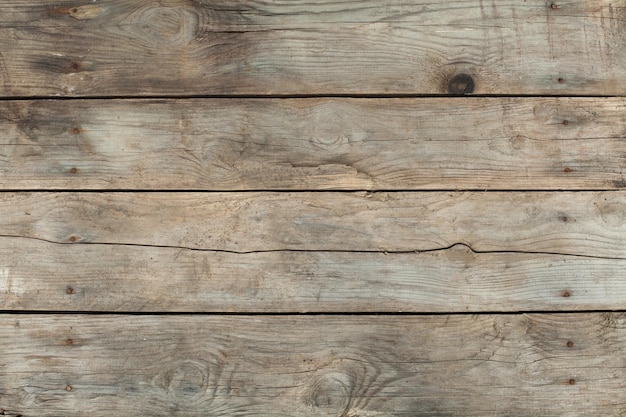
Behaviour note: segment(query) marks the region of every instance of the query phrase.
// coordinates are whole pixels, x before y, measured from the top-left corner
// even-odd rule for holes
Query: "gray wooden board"
[[[0,236],[24,237],[68,244],[100,244],[152,246],[240,252],[288,251],[403,252],[438,250],[460,243],[480,252],[499,252],[552,253],[612,259],[626,259],[626,193],[622,191],[598,192],[330,192],[168,192],[152,193],[130,192],[99,193],[87,192],[52,192],[0,193]]]
[[[390,0],[341,1],[305,0],[282,2],[219,0],[99,0],[93,3],[64,0],[3,0],[0,6],[0,96],[83,96],[229,94],[441,94],[470,92],[484,94],[562,94],[609,95],[626,93],[625,5],[623,0],[520,1],[514,0],[453,0],[445,2]]]
[[[12,189],[289,190],[352,189],[382,190],[455,189],[605,189],[626,188],[624,173],[626,162],[626,100],[617,98],[459,98],[381,99],[292,99],[246,100],[236,99],[152,100],[0,101],[0,189]]]
[[[534,417],[623,416],[626,411],[626,361],[622,352],[626,337],[626,317],[622,314],[598,313],[590,314],[391,316],[162,316],[0,315],[0,405],[8,416],[107,416],[115,415],[194,416],[390,416],[530,416]]]
[[[599,259],[562,255],[511,253],[474,253],[462,245],[440,251],[417,253],[274,252],[241,254],[168,248],[108,245],[66,245],[21,238],[0,238],[0,309],[18,311],[215,312],[323,312],[346,313],[373,312],[422,312],[559,311],[623,309],[626,298],[626,260]]]
[[[626,4],[624,0],[455,0],[444,2],[389,0],[292,1],[220,0],[94,0],[90,2],[3,0],[0,6],[0,311],[0,416],[162,416],[521,417],[626,416],[626,314],[600,311],[624,309],[626,270],[626,121],[625,98],[626,90]],[[499,95],[495,97],[435,97],[450,94]]]

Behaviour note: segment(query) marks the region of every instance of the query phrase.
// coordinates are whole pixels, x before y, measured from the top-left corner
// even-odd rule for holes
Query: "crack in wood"
[[[0,238],[9,238],[33,240],[60,245],[91,245],[124,246],[153,248],[176,249],[192,251],[239,254],[243,255],[252,254],[282,252],[319,253],[367,253],[390,254],[416,254],[438,252],[450,250],[458,246],[463,247],[475,254],[509,254],[532,255],[550,255],[592,259],[621,260],[626,260],[626,257],[618,257],[564,253],[560,252],[542,251],[502,250],[478,250],[474,248],[469,244],[464,242],[456,242],[446,246],[426,249],[406,250],[345,250],[331,249],[327,250],[321,249],[278,249],[258,250],[240,251],[224,249],[191,247],[179,245],[162,245],[137,243],[85,241],[77,241],[63,242],[37,237],[5,234],[1,234]]]

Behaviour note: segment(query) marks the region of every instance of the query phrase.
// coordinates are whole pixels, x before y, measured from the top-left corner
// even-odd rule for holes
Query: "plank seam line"
[[[489,189],[468,188],[418,189],[397,189],[391,188],[361,189],[243,189],[236,190],[206,189],[107,189],[83,189],[79,188],[73,189],[0,189],[0,194],[7,193],[38,193],[42,194],[61,193],[91,193],[95,194],[114,193],[151,193],[155,194],[176,193],[198,193],[215,194],[220,193],[225,194],[248,193],[275,193],[277,194],[292,193],[369,193],[373,194],[380,193],[491,193],[577,193],[622,192],[626,190],[626,188],[587,188],[569,189],[565,188],[549,189],[501,189],[497,188]]]
[[[292,311],[286,312],[276,311],[264,312],[256,311],[248,312],[218,311],[113,311],[101,310],[97,311],[81,310],[15,310],[1,309],[0,315],[74,315],[97,316],[121,316],[125,315],[138,316],[264,316],[268,317],[289,316],[388,316],[469,316],[501,315],[505,316],[520,315],[565,315],[603,314],[609,313],[618,314],[626,314],[626,310],[622,309],[614,310],[610,309],[602,310],[530,310],[508,311],[463,311],[441,312],[416,312],[364,311],[343,312],[331,311],[312,311],[302,312]]]
[[[626,94],[610,95],[576,94],[561,95],[557,94],[476,94],[462,95],[440,94],[274,94],[270,95],[258,94],[231,94],[227,95],[213,94],[192,94],[188,95],[96,95],[74,96],[26,96],[0,97],[0,101],[34,101],[47,100],[51,101],[74,100],[169,100],[214,99],[232,99],[236,100],[247,99],[326,99],[338,98],[353,99],[395,99],[410,98],[420,99],[481,98],[596,98],[625,98]]]
[[[456,242],[446,246],[428,249],[406,250],[346,250],[332,249],[328,250],[320,249],[309,250],[305,249],[274,249],[262,250],[240,251],[224,249],[201,248],[197,248],[179,245],[160,245],[152,244],[99,242],[95,241],[87,242],[83,241],[71,242],[61,242],[38,237],[4,234],[0,234],[0,238],[8,238],[34,240],[52,244],[69,246],[74,245],[94,245],[115,246],[138,247],[153,248],[174,249],[203,252],[227,253],[240,255],[270,253],[286,252],[305,253],[361,253],[384,254],[418,254],[444,251],[449,250],[456,246],[464,247],[475,254],[510,254],[533,255],[550,255],[594,259],[617,260],[626,260],[624,257],[617,257],[594,255],[576,254],[545,251],[499,250],[476,250],[469,244],[462,242]]]

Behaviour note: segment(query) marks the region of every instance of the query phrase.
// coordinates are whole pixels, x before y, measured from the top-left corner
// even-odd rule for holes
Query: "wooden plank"
[[[0,188],[5,189],[177,189],[185,190],[353,189],[603,189],[624,188],[626,100],[619,98],[424,98],[418,99],[161,100],[0,101],[0,130],[4,132],[0,145]]]
[[[418,253],[273,252],[240,254],[167,248],[102,245],[60,245],[20,238],[0,238],[0,309],[19,311],[223,312],[324,312],[347,313],[372,312],[448,312],[618,310],[623,308],[626,291],[626,260],[613,260],[542,254],[504,253],[477,254],[460,245],[441,251]]]
[[[28,316],[1,315],[0,367],[2,371],[0,404],[6,415],[43,416],[55,415],[74,416],[148,415],[155,416],[390,416],[547,416],[571,417],[583,415],[622,416],[626,411],[626,365],[622,351],[626,340],[626,317],[622,314],[583,314],[447,316],[255,316]]]
[[[521,193],[499,192],[354,192],[290,192],[142,193],[40,192],[0,194],[0,235],[33,238],[68,244],[100,244],[159,246],[240,252],[291,251],[357,251],[404,252],[436,250],[462,243],[478,251],[514,251],[534,253],[556,253],[591,257],[626,258],[626,193],[619,191],[602,192],[533,192]]]
[[[284,2],[265,2],[250,0],[166,0],[155,2],[140,0],[99,0],[95,3],[66,0],[4,0],[0,6],[0,96],[75,96],[229,94],[456,94],[460,93],[501,94],[565,94],[609,95],[626,93],[626,55],[625,4],[623,0],[520,1],[512,0],[453,0],[445,2],[390,0],[341,1],[303,0]]]

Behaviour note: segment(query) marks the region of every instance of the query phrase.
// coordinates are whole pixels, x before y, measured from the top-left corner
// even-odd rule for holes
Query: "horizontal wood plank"
[[[0,194],[0,236],[26,237],[68,244],[88,244],[137,245],[242,252],[287,251],[331,251],[404,252],[436,250],[462,243],[478,251],[507,251],[553,253],[593,257],[626,259],[626,193],[621,191],[601,192],[531,192],[521,193],[499,192],[288,192],[143,193],[39,192]]]
[[[164,0],[159,2],[140,0],[99,0],[93,3],[68,0],[3,0],[0,7],[0,96],[78,96],[244,94],[563,94],[607,95],[626,94],[626,48],[626,7],[623,0],[520,1],[512,0],[454,0],[445,2],[390,0],[343,1],[305,0],[282,2],[219,0]]]
[[[598,259],[557,255],[513,253],[474,253],[462,244],[446,250],[422,253],[274,252],[240,254],[167,248],[106,245],[62,245],[21,238],[0,238],[0,309],[20,311],[221,312],[323,312],[346,313],[373,312],[448,312],[618,310],[623,308],[626,297],[626,260]]]
[[[0,404],[6,415],[43,416],[55,415],[74,416],[148,415],[155,416],[379,416],[494,416],[571,417],[585,415],[617,417],[626,413],[626,365],[622,350],[626,340],[626,317],[622,314],[585,314],[445,316],[285,316],[227,317],[205,316],[0,316],[0,367],[3,377],[0,381]]]
[[[356,189],[364,190],[419,189],[605,189],[626,188],[624,169],[626,162],[626,100],[619,98],[601,99],[579,98],[426,98],[416,99],[162,100],[8,101],[0,103],[0,188],[13,189],[285,190]]]

